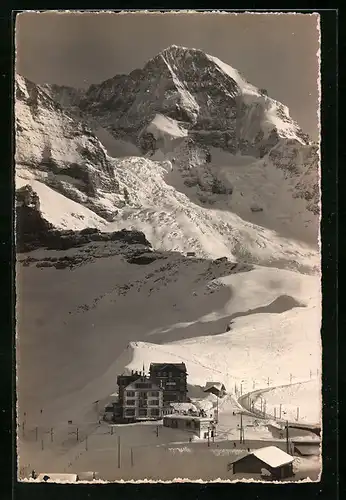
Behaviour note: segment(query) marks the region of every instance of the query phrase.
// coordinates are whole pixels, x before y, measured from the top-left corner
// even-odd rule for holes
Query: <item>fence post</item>
[[[121,448],[120,439],[120,435],[118,435],[118,468],[120,468],[121,458]]]

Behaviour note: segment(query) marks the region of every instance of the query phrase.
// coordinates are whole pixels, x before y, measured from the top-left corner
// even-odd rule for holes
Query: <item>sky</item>
[[[293,118],[297,120],[302,129],[314,139],[318,138],[318,90],[319,63],[317,55],[319,48],[318,16],[305,14],[279,14],[189,13],[84,13],[23,12],[16,17],[16,71],[36,83],[52,83],[86,88],[91,84],[103,81],[117,74],[126,73],[141,67],[161,50],[173,44],[203,50],[239,70],[249,82],[256,86],[267,90],[269,96],[287,105]]]

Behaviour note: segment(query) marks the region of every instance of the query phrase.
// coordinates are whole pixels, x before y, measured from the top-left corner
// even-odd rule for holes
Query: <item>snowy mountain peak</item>
[[[244,258],[250,262],[286,261],[297,268],[296,260],[310,260],[310,251],[298,246],[287,256],[280,242],[282,236],[310,243],[317,241],[319,205],[318,168],[318,147],[313,145],[289,116],[288,109],[249,83],[233,68],[200,50],[171,46],[150,60],[143,68],[90,87],[86,92],[50,85],[36,85],[18,76],[16,84],[17,160],[17,183],[19,187],[30,184],[39,197],[43,215],[58,228],[102,227],[112,223],[112,230],[127,228],[143,229],[155,248],[185,252],[192,250],[201,256]],[[114,143],[113,154],[101,144],[100,127],[108,136],[109,144]],[[131,153],[115,153],[119,143],[132,145]],[[60,208],[55,211],[50,199]]]

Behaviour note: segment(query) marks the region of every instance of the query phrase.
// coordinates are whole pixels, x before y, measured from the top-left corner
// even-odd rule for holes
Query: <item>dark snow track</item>
[[[297,307],[304,307],[306,306],[292,297],[287,295],[281,295],[268,305],[259,307],[242,312],[237,312],[229,316],[225,317],[213,322],[201,322],[197,324],[200,336],[207,335],[217,335],[225,332],[227,328],[231,331],[232,329],[232,321],[237,318],[257,314],[269,313],[270,314],[280,314]],[[158,333],[155,337],[155,343],[162,344],[168,341],[175,341],[184,340],[195,336],[196,328],[196,323],[190,327],[182,328],[178,328],[174,330],[174,340],[172,337],[172,332],[168,333]]]

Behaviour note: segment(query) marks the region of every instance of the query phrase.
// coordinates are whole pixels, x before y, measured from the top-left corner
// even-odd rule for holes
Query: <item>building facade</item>
[[[157,420],[162,418],[163,398],[163,390],[154,382],[145,376],[138,377],[129,383],[122,391],[121,412],[121,417],[129,421],[146,420]]]
[[[176,402],[185,402],[188,400],[187,393],[187,373],[185,363],[150,363],[150,379],[156,382],[157,385],[163,389],[163,403]]]
[[[215,437],[216,431],[216,427],[214,423],[212,418],[193,417],[180,415],[167,415],[163,417],[163,426],[182,430],[197,436],[201,439],[206,439]]]

